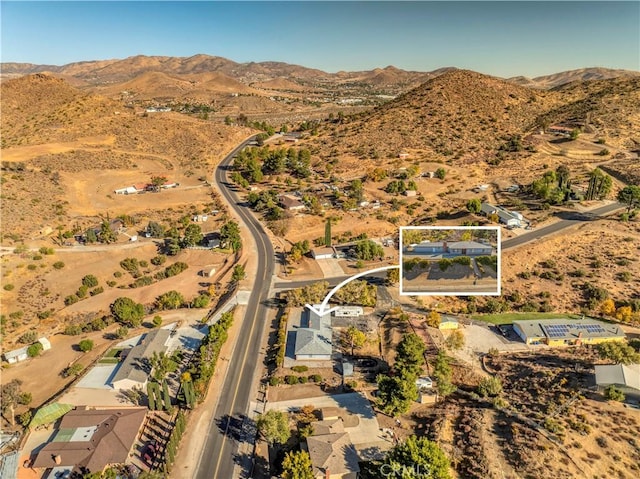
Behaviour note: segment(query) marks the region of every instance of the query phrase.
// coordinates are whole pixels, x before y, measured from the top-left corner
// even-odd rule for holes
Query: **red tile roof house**
[[[54,437],[37,454],[31,467],[46,469],[65,467],[83,473],[91,473],[102,472],[107,466],[127,463],[146,416],[147,409],[138,407],[115,409],[89,409],[85,407],[78,407],[62,417]]]

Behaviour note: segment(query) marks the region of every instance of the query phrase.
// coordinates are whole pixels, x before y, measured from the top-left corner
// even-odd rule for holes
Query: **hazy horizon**
[[[153,56],[188,57],[200,54],[222,57],[238,63],[271,61],[288,63],[330,72],[371,70],[391,65],[409,71],[430,71],[444,67],[456,67],[501,77],[527,76],[536,77],[564,71],[594,67],[640,70],[640,2],[54,2],[8,2],[2,1],[1,61],[60,66],[76,62],[122,59],[138,55]]]

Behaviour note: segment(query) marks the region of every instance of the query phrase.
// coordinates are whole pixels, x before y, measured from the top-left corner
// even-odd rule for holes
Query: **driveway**
[[[328,278],[339,277],[345,276],[345,273],[339,263],[339,259],[332,258],[328,259],[317,260],[318,265],[322,271],[324,278]]]

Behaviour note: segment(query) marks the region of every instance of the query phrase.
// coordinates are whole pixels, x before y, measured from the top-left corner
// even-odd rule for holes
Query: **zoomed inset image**
[[[400,227],[400,270],[401,274],[400,295],[500,295],[500,232],[498,227],[426,227]]]

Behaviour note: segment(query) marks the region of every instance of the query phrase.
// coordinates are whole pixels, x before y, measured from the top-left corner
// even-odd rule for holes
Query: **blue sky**
[[[137,55],[189,56],[200,53],[225,57],[236,62],[281,61],[334,72],[341,70],[364,70],[391,65],[408,70],[427,71],[446,66],[455,66],[504,77],[523,75],[532,77],[566,70],[595,66],[640,70],[640,1],[616,2],[330,2],[60,2],[1,2],[1,57],[1,61],[62,65],[70,62],[121,58]]]

